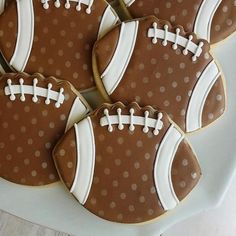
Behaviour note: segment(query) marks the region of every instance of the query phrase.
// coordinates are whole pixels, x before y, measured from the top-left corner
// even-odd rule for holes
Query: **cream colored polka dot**
[[[156,192],[156,188],[155,187],[151,187],[150,189],[150,193],[153,194],[157,193]]]
[[[34,169],[31,173],[32,178],[33,177],[36,177],[37,175],[37,171],[35,170]]]
[[[116,207],[116,203],[114,201],[110,203],[110,208],[113,209]]]
[[[49,124],[49,128],[53,129],[54,127],[55,129],[55,123],[54,122],[50,122]]]
[[[40,157],[41,154],[39,150],[35,151],[35,157]]]
[[[125,155],[128,157],[130,157],[132,155],[132,151],[129,149],[125,151]]]
[[[121,193],[120,196],[120,197],[122,200],[126,199],[126,194],[125,193]]]
[[[149,209],[148,211],[148,215],[150,215],[150,216],[154,214],[154,210],[153,209]]]
[[[116,180],[115,179],[112,183],[113,188],[114,187],[118,187],[119,185],[118,181]]]
[[[146,202],[145,201],[145,197],[144,196],[140,196],[139,198],[139,202],[142,203]]]
[[[137,184],[132,184],[131,187],[132,190],[135,191],[136,191],[138,187]]]
[[[67,166],[69,169],[73,168],[73,163],[71,162],[67,162]]]
[[[186,186],[186,182],[185,181],[181,181],[179,184],[179,185],[181,188],[185,188]]]
[[[123,221],[123,215],[122,214],[118,214],[117,217],[117,219],[121,221],[122,219]]]
[[[143,142],[140,140],[138,140],[136,144],[136,146],[140,148],[143,147]]]
[[[121,160],[119,159],[115,159],[115,165],[120,166],[121,164]]]
[[[213,113],[209,113],[208,115],[208,119],[211,120],[215,119],[214,118],[214,114]]]
[[[93,182],[94,184],[98,184],[100,181],[99,177],[95,176]]]
[[[134,168],[137,169],[141,168],[140,167],[140,163],[139,162],[135,162],[134,164]]]
[[[59,154],[61,156],[65,156],[66,152],[65,149],[60,149]]]
[[[183,159],[182,161],[182,165],[186,167],[187,165],[188,167],[188,160],[187,159]]]
[[[130,177],[129,176],[129,172],[128,171],[124,171],[123,173],[123,177],[126,178]]]
[[[191,175],[192,179],[196,179],[197,177],[197,173],[196,172],[192,172]]]
[[[30,161],[27,157],[25,160],[24,158],[24,163],[25,165],[29,165],[30,163]]]
[[[48,165],[46,162],[43,162],[41,166],[42,166],[43,169],[46,169]]]
[[[104,171],[105,176],[106,175],[110,175],[111,171],[109,168],[105,168]]]
[[[110,154],[113,153],[113,148],[111,146],[107,146],[109,147],[106,147],[106,152]]]
[[[96,205],[97,201],[96,198],[93,197],[93,199],[92,197],[90,201],[92,205]]]
[[[55,175],[54,174],[50,174],[49,177],[50,180],[54,180],[55,179]]]
[[[108,191],[106,189],[102,189],[104,190],[101,190],[101,196],[107,196],[108,195]]]
[[[143,176],[142,174],[142,178],[141,176],[143,182],[146,182],[148,179],[148,177],[145,173]]]
[[[17,147],[17,151],[18,153],[22,153],[23,152],[23,148],[21,147]]]
[[[19,171],[19,167],[17,166],[16,165],[13,169],[14,174],[15,173],[18,173]]]
[[[146,160],[149,160],[151,156],[150,153],[145,153],[144,157],[145,157]]]
[[[128,209],[130,212],[134,212],[135,210],[135,209],[134,205],[130,205],[129,204]]]

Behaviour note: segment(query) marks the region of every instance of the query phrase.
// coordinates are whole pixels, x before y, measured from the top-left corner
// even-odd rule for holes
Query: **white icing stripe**
[[[214,61],[212,61],[206,68],[200,77],[192,93],[188,107],[187,111],[186,120],[186,132],[191,132],[196,130],[202,127],[202,116],[204,105],[208,95],[217,79],[219,78],[220,74],[220,73],[219,69]]]
[[[85,117],[85,115],[89,112],[89,108],[83,103],[79,97],[77,97],[74,102],[71,109],[67,123],[66,127],[65,132],[71,128],[74,124],[80,120]]]
[[[213,17],[218,7],[222,1],[223,0],[204,0],[200,8],[195,22],[194,31],[198,36],[200,38],[206,39],[206,40],[210,41],[211,24],[212,24]]]
[[[94,173],[95,161],[95,144],[92,124],[89,117],[76,124],[75,125],[76,140],[77,150],[77,161],[76,172],[73,184],[70,191],[78,200],[83,206],[87,200],[91,187]]]
[[[102,20],[100,24],[98,36],[98,38],[100,38],[115,25],[119,22],[119,18],[112,8],[111,8],[110,4],[106,9],[103,15]]]
[[[3,74],[5,74],[5,71],[1,64],[0,65],[0,75]]]
[[[132,5],[135,1],[136,0],[123,0],[126,6],[128,7]]]
[[[156,158],[154,169],[154,175],[155,183],[157,191],[160,201],[162,205],[165,210],[170,210],[177,206],[179,202],[174,190],[171,177],[171,169],[174,157],[179,146],[184,137],[176,128],[175,128],[173,124],[168,130],[164,138],[161,143],[157,153]]]
[[[129,62],[134,49],[135,44],[136,40],[139,22],[137,21],[131,21],[133,22],[122,23],[121,26],[120,35],[117,47],[113,57],[110,63],[106,69],[101,76],[102,80],[107,92],[110,96],[113,92],[116,88],[121,80],[124,74]]]
[[[0,0],[0,15],[4,12],[5,4],[5,0]]]
[[[32,46],[34,34],[34,20],[33,1],[31,0],[17,0],[18,23],[18,33],[16,45],[15,50],[10,62],[10,65],[18,71],[23,71],[28,61]]]

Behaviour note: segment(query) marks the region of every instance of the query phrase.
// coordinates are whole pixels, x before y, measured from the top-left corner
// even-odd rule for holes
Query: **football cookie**
[[[211,39],[212,43],[215,43],[224,39],[231,35],[232,33],[236,31],[236,1],[234,0],[222,0],[222,1],[214,16],[212,23]]]
[[[167,111],[168,115],[181,127],[183,131],[190,132],[195,131],[211,123],[223,114],[225,107],[225,97],[223,81],[218,66],[209,53],[209,44],[204,40],[198,40],[194,34],[186,34],[181,26],[174,27],[168,22],[159,20],[153,16],[146,18],[125,22],[117,26],[95,44],[93,52],[93,66],[95,78],[98,86],[104,97],[109,101],[115,102],[120,101],[126,104],[131,102],[136,101],[142,106],[151,105],[157,108]]]
[[[198,182],[201,175],[200,168],[196,157],[184,136],[175,125],[169,119],[166,113],[155,110],[151,107],[140,108],[135,102],[125,107],[121,102],[112,105],[104,104],[89,116],[69,130],[56,146],[53,152],[53,156],[57,169],[62,180],[73,195],[80,203],[92,213],[106,220],[124,223],[140,223],[152,220],[174,208],[188,195]]]
[[[0,17],[0,71],[2,74],[6,71],[24,71],[31,74],[37,72],[43,73],[46,76],[54,76],[58,78],[68,80],[74,85],[77,90],[84,90],[92,88],[95,86],[92,73],[91,59],[92,47],[95,41],[111,28],[118,22],[118,17],[109,4],[103,0],[13,0],[0,0],[0,9],[5,3],[9,3]]]
[[[63,81],[59,81],[52,77],[46,78],[39,74],[29,75],[20,73],[16,74],[5,74],[0,79],[0,123],[1,127],[0,138],[0,177],[12,182],[19,184],[35,186],[49,184],[59,180],[53,161],[51,153],[54,146],[61,136],[76,122],[85,117],[89,110],[89,107],[85,100],[74,89],[69,82]]]
[[[186,31],[195,32],[199,38],[205,39],[212,43],[218,42],[222,40],[227,36],[234,31],[236,26],[236,22],[226,22],[226,18],[230,17],[234,18],[236,17],[235,6],[235,0],[191,0],[193,1],[185,0],[179,0],[181,1],[172,0],[168,1],[164,0],[119,0],[122,7],[128,18],[137,18],[146,16],[151,15],[155,15],[160,19],[167,20],[171,22],[176,25],[182,25]],[[218,25],[222,25],[222,29],[220,31]],[[223,5],[218,9],[220,4]],[[223,12],[221,10],[223,6]],[[223,13],[227,11],[227,14]]]

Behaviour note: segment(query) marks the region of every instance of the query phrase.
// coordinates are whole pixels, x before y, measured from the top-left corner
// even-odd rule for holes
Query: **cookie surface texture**
[[[106,1],[102,0],[81,0],[79,5],[76,1],[52,0],[20,0],[12,1],[6,0],[5,3],[10,2],[0,17],[0,49],[1,53],[0,62],[1,65],[0,70],[1,74],[8,70],[24,71],[31,74],[37,72],[43,73],[46,76],[54,76],[60,79],[69,80],[77,90],[84,91],[95,86],[92,74],[91,65],[91,53],[94,42],[116,24],[118,20],[116,13]]]
[[[123,223],[142,223],[155,219],[166,212],[174,208],[188,195],[198,182],[201,175],[201,171],[196,157],[184,136],[179,130],[169,119],[166,113],[155,110],[150,107],[141,108],[135,103],[125,106],[121,103],[110,105],[104,104],[88,117],[77,124],[65,134],[64,138],[60,140],[53,152],[53,157],[62,180],[70,191],[79,202],[92,213],[106,220]]]
[[[81,96],[73,91],[71,85],[67,82],[58,82],[54,77],[44,78],[41,74],[28,75],[27,74],[5,74],[0,79],[0,122],[1,126],[0,139],[0,177],[12,182],[19,184],[34,186],[49,184],[58,181],[58,176],[53,162],[51,153],[54,146],[59,139],[64,133],[68,129],[76,122],[81,119],[87,114],[89,109],[87,104]]]
[[[211,123],[222,115],[225,109],[225,96],[224,85],[220,70],[216,63],[213,59],[209,52],[209,44],[204,40],[198,40],[194,34],[186,34],[180,26],[174,28],[168,22],[159,20],[154,17],[149,17],[138,20],[130,21],[123,23],[115,28],[95,44],[93,52],[93,65],[96,81],[105,98],[114,102],[120,101],[126,104],[134,101],[138,102],[141,106],[151,105],[166,111],[173,121],[185,132],[192,132],[206,126]]]

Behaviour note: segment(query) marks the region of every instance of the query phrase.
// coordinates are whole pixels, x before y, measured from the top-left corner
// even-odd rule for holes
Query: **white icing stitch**
[[[159,198],[164,210],[170,210],[177,206],[179,201],[175,193],[172,181],[171,173],[173,160],[180,144],[184,137],[173,125],[171,125],[161,143],[156,155],[156,158],[154,168],[154,176],[155,184]]]
[[[204,45],[203,41],[202,43],[201,41],[198,45],[193,42],[192,41],[193,37],[191,34],[188,39],[180,35],[180,29],[178,28],[176,29],[176,33],[171,33],[173,32],[168,31],[168,25],[164,25],[164,31],[163,29],[159,29],[157,24],[155,21],[152,28],[149,28],[148,33],[148,37],[152,39],[152,43],[155,44],[157,43],[159,39],[163,40],[162,43],[163,46],[167,46],[168,42],[172,42],[173,43],[172,47],[175,51],[177,49],[179,45],[184,48],[183,53],[185,55],[187,55],[189,51],[193,54],[192,61],[196,61],[198,57],[200,57],[202,53],[202,48]]]
[[[66,9],[70,9],[71,5],[70,1],[71,2],[73,2],[77,3],[76,10],[79,11],[81,10],[81,4],[83,4],[87,6],[86,12],[87,14],[91,14],[91,10],[94,0],[65,0],[65,2],[64,6]],[[44,9],[49,9],[49,1],[51,0],[41,0]],[[61,6],[61,0],[55,0],[54,5],[57,9],[58,8]]]
[[[64,93],[64,89],[60,87],[60,91],[58,92],[51,90],[52,89],[52,85],[53,84],[49,83],[47,89],[39,87],[37,87],[38,80],[35,78],[33,81],[33,85],[24,85],[24,81],[21,77],[18,85],[12,85],[12,80],[8,78],[7,82],[8,86],[5,87],[4,91],[6,96],[10,95],[10,99],[11,101],[15,101],[16,97],[15,95],[20,94],[20,99],[23,103],[24,102],[26,98],[25,97],[26,94],[33,95],[32,100],[35,104],[38,100],[38,96],[46,98],[45,103],[45,104],[49,105],[51,100],[55,101],[56,103],[55,104],[56,108],[59,108],[63,103],[65,99]]]
[[[74,125],[76,137],[77,155],[77,160],[75,177],[70,191],[78,200],[81,204],[85,204],[89,195],[90,190],[92,185],[93,175],[94,177],[95,159],[95,142],[92,124],[91,120],[89,117]]]
[[[108,109],[104,109],[104,114],[105,116],[100,119],[100,123],[101,127],[108,126],[108,131],[111,132],[113,131],[113,126],[111,125],[118,125],[118,129],[120,130],[124,129],[124,125],[130,125],[129,128],[130,132],[135,130],[135,125],[142,126],[144,126],[143,131],[144,133],[148,133],[149,129],[150,128],[154,128],[153,133],[156,137],[158,135],[160,131],[163,127],[163,123],[162,121],[163,115],[162,113],[158,113],[158,115],[157,119],[149,118],[149,114],[150,115],[148,111],[145,111],[144,117],[142,116],[135,116],[134,114],[134,110],[132,107],[130,110],[130,115],[122,115],[121,110],[119,107],[117,110],[117,115],[109,115],[109,113]]]

